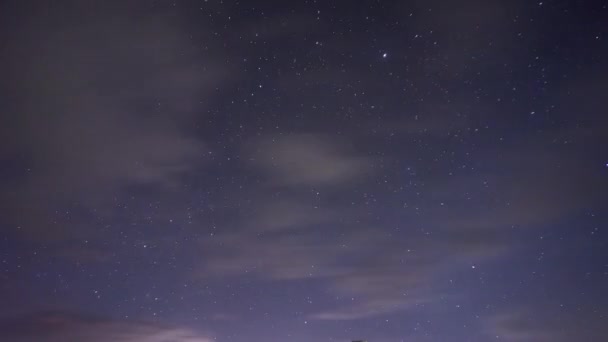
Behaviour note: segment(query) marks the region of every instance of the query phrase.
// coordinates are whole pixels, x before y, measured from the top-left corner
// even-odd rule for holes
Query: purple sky
[[[186,342],[307,341],[431,342],[438,341],[604,341],[608,335],[608,231],[608,123],[604,109],[608,107],[608,2],[596,1],[372,1],[206,1],[15,1],[0,3],[0,287],[0,341]]]

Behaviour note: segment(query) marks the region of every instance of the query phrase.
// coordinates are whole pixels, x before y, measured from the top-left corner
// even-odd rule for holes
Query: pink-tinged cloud
[[[54,342],[77,341],[100,342],[207,342],[215,341],[212,338],[190,329],[178,327],[174,327],[127,320],[114,320],[95,318],[75,314],[59,313],[39,313],[5,320],[0,323],[0,335],[3,341],[20,342]]]

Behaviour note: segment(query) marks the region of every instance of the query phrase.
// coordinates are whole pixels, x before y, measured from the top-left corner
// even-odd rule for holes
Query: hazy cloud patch
[[[0,320],[0,333],[3,337],[15,342],[53,342],[76,341],[105,342],[137,342],[141,341],[152,342],[165,342],[169,341],[190,342],[210,342],[215,340],[210,337],[189,329],[173,327],[127,320],[123,321],[105,319],[61,312],[54,312],[50,313],[41,313]]]

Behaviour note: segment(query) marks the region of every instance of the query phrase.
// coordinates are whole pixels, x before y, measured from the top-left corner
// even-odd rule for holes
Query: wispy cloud
[[[0,334],[5,338],[15,342],[52,342],[75,341],[108,342],[112,341],[119,342],[137,342],[141,341],[154,342],[176,341],[183,342],[210,342],[215,339],[189,329],[126,320],[122,321],[105,319],[76,314],[57,312],[41,313],[0,320]]]
[[[268,177],[271,183],[281,185],[298,185],[313,186],[336,185],[351,181],[366,172],[369,167],[369,159],[355,154],[341,141],[321,135],[307,134],[298,134],[300,135],[279,136],[262,140],[257,143],[253,149],[250,160],[257,167]]]
[[[167,192],[179,189],[182,177],[198,170],[205,164],[208,147],[192,130],[192,123],[212,91],[231,77],[215,56],[202,56],[192,45],[186,32],[170,16],[151,10],[134,18],[103,4],[84,9],[74,2],[73,7],[56,6],[39,15],[30,15],[19,31],[21,39],[10,42],[14,55],[22,58],[10,62],[17,67],[7,71],[6,76],[19,91],[11,111],[5,115],[1,130],[11,130],[3,135],[0,159],[15,169],[14,174],[23,175],[9,180],[3,196],[10,197],[11,206],[5,216],[11,218],[11,224],[30,236],[62,238],[71,235],[70,229],[75,226],[81,231],[87,224],[68,224],[52,227],[55,210],[77,204],[104,216],[111,215],[112,199],[120,196],[125,187],[147,185]],[[83,18],[72,23],[58,23],[62,12],[81,9]],[[50,27],[44,30],[35,30],[30,27]],[[125,9],[134,4],[124,2]]]
[[[454,272],[474,272],[488,262],[517,251],[506,234],[513,227],[540,227],[577,210],[588,201],[581,183],[571,187],[566,180],[574,170],[568,166],[554,167],[560,162],[548,153],[539,159],[536,148],[531,148],[524,154],[506,146],[503,152],[487,159],[491,165],[479,165],[474,174],[456,169],[453,177],[444,177],[450,170],[438,170],[431,157],[417,161],[417,170],[430,170],[416,176],[424,186],[425,195],[433,197],[419,212],[415,204],[385,203],[397,218],[396,229],[387,227],[391,222],[379,218],[369,219],[365,206],[350,198],[354,190],[366,183],[360,178],[364,172],[373,179],[379,171],[369,167],[378,160],[340,148],[336,142],[316,138],[312,134],[293,137],[281,137],[256,144],[251,153],[254,168],[262,172],[261,177],[275,183],[273,187],[254,186],[258,200],[249,215],[235,218],[231,225],[235,228],[205,239],[202,243],[205,256],[203,264],[197,273],[206,277],[249,276],[267,281],[312,280],[321,282],[336,299],[334,303],[308,313],[310,318],[324,320],[350,320],[438,304],[444,294],[432,286],[437,280]],[[313,189],[328,189],[335,200],[328,204]],[[562,200],[557,191],[568,194],[568,201]],[[435,132],[429,133],[435,140],[440,138]],[[497,151],[479,151],[485,155]]]
[[[575,340],[596,341],[602,341],[608,332],[604,323],[605,319],[604,313],[598,311],[594,314],[590,311],[582,311],[578,313],[551,306],[535,304],[527,304],[498,313],[485,320],[485,332],[488,336],[502,341],[513,342],[552,341],[563,342]]]

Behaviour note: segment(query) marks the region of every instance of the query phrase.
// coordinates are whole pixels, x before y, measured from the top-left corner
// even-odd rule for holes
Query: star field
[[[0,341],[186,342],[309,341],[429,342],[434,341],[605,341],[608,335],[608,232],[608,122],[606,118],[608,79],[608,1],[460,1],[278,1],[178,0],[68,1],[5,1],[0,4],[0,218]]]

